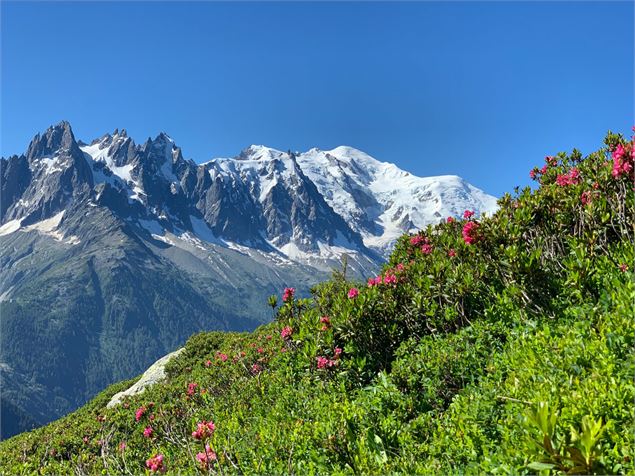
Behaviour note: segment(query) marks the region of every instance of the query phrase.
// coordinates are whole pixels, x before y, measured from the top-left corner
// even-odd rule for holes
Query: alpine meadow
[[[202,332],[190,337],[183,351],[168,360],[163,378],[139,392],[111,398],[134,384],[137,378],[110,386],[82,408],[54,422],[0,443],[0,466],[2,474],[393,474],[633,474],[634,369],[633,278],[635,215],[633,140],[609,131],[600,149],[585,156],[576,150],[547,157],[529,173],[537,184],[503,195],[494,214],[479,215],[470,211],[400,237],[380,272],[361,281],[343,263],[328,280],[312,287],[309,299],[301,296],[290,286],[268,300],[275,319],[251,332]]]

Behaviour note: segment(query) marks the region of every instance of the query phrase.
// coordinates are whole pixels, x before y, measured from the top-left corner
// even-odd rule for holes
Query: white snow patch
[[[15,232],[19,230],[21,226],[22,219],[15,219],[10,221],[9,221],[0,227],[0,236],[4,236]]]

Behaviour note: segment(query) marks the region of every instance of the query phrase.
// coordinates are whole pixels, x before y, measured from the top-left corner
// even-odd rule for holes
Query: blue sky
[[[587,153],[598,147],[607,129],[627,133],[633,123],[633,2],[533,2],[279,3],[224,3],[2,2],[1,155],[24,152],[33,134],[65,118],[70,121],[77,137],[88,141],[116,128],[125,128],[139,142],[164,130],[181,146],[186,157],[201,162],[216,156],[233,156],[250,144],[263,144],[284,150],[328,149],[346,143],[419,175],[457,174],[495,196],[529,183],[528,170],[549,154],[577,147]]]

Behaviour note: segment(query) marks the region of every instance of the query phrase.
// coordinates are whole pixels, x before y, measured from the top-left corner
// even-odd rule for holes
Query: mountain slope
[[[540,186],[502,197],[499,210],[490,218],[469,217],[442,223],[400,238],[380,274],[361,283],[338,275],[314,288],[312,299],[301,299],[288,290],[274,321],[250,333],[199,333],[189,338],[185,350],[167,364],[166,379],[111,407],[111,396],[133,385],[131,381],[108,388],[82,409],[48,426],[0,443],[0,471],[11,473],[94,473],[343,474],[632,474],[634,470],[632,429],[635,389],[632,383],[635,335],[632,319],[635,284],[633,273],[635,228],[634,143],[609,133],[604,148],[583,158],[578,151],[547,158],[546,167],[532,171]]]
[[[173,139],[164,133],[139,145],[121,129],[87,143],[76,140],[69,122],[63,122],[34,137],[25,154],[0,160],[0,219],[2,331],[0,337],[0,364],[6,377],[2,395],[15,407],[12,414],[26,413],[39,425],[75,409],[107,384],[134,376],[155,359],[181,345],[191,333],[202,330],[250,330],[271,317],[262,304],[276,290],[294,283],[301,295],[347,258],[349,276],[361,277],[377,270],[397,230],[423,226],[438,215],[421,211],[432,204],[424,200],[403,211],[414,218],[405,221],[394,209],[402,206],[380,191],[380,184],[395,181],[401,172],[378,172],[397,168],[374,160],[351,148],[341,148],[340,159],[357,165],[348,172],[347,180],[375,195],[376,207],[358,198],[344,210],[332,196],[355,192],[329,175],[319,176],[321,155],[284,153],[263,147],[252,146],[233,159],[218,159],[199,165],[185,158]],[[458,213],[463,206],[481,211],[492,210],[496,205],[481,198],[482,192],[464,185],[467,198],[434,211]],[[413,189],[437,185],[439,194],[448,189],[448,180],[419,179],[412,182]],[[350,216],[365,212],[376,225],[362,226]],[[33,336],[43,348],[33,351]],[[0,434],[10,436],[9,429],[1,427]],[[390,214],[397,221],[388,223]]]

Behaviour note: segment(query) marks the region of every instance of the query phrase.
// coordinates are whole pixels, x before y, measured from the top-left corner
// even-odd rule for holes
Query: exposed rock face
[[[107,405],[107,409],[120,404],[124,397],[136,395],[143,392],[148,387],[160,381],[165,378],[165,367],[169,361],[181,354],[184,350],[184,348],[180,348],[158,360],[145,371],[137,382],[127,389],[114,395]]]

